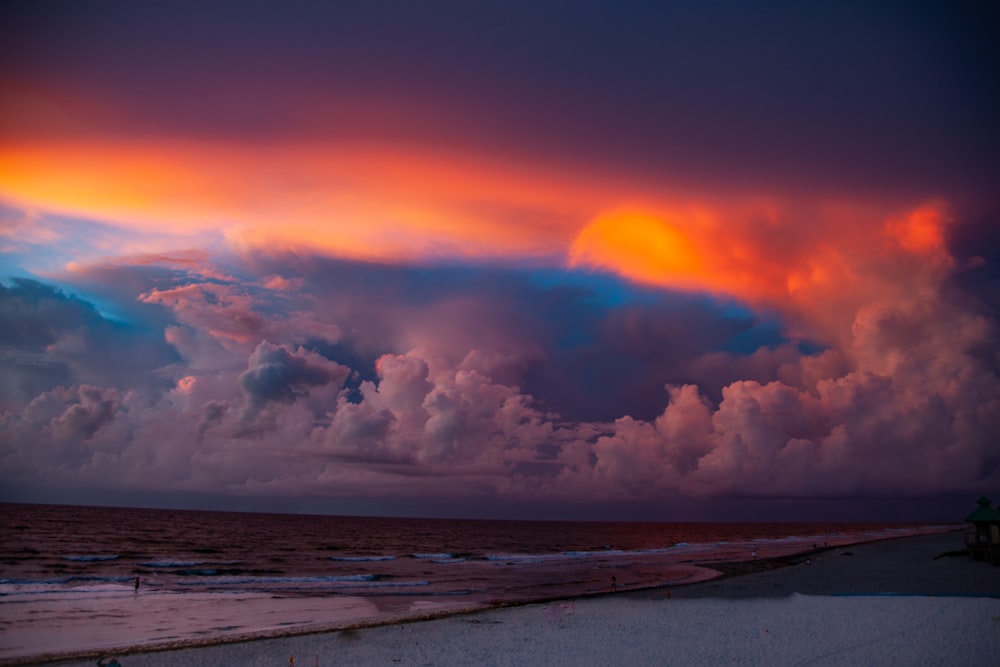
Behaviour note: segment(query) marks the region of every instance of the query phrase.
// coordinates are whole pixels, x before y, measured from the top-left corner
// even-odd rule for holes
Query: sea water
[[[608,592],[621,590],[691,583],[717,575],[710,563],[796,554],[823,547],[950,529],[946,526],[876,524],[551,522],[352,517],[5,504],[0,509],[0,659],[111,649],[123,646],[211,641],[220,637],[313,630],[450,610]]]

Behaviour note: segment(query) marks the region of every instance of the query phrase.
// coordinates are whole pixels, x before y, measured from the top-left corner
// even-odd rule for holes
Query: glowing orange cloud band
[[[438,257],[520,259],[565,257],[570,266],[612,271],[639,282],[676,289],[714,292],[751,300],[783,301],[809,287],[848,279],[852,257],[890,251],[925,257],[945,257],[943,229],[948,219],[943,204],[927,204],[902,213],[879,205],[801,205],[762,198],[733,201],[717,198],[690,202],[578,171],[569,173],[493,163],[460,155],[332,142],[325,145],[211,145],[177,142],[69,143],[11,143],[0,150],[0,195],[15,205],[109,222],[127,229],[184,235],[219,229],[234,247],[314,252],[379,261],[421,261]]]
[[[0,149],[0,195],[22,206],[105,221],[140,230],[185,234],[220,228],[234,245],[315,250],[336,255],[380,260],[411,259],[437,254],[468,256],[548,255],[567,244],[574,231],[570,224],[594,207],[566,184],[549,184],[548,178],[502,170],[490,165],[432,155],[408,155],[377,147],[326,146],[320,148],[296,146],[241,147],[168,144],[117,145],[78,144],[10,146]],[[531,224],[520,223],[517,213],[531,219]]]
[[[845,278],[845,271],[855,264],[877,264],[878,255],[891,255],[901,251],[933,261],[947,260],[943,230],[949,219],[942,203],[927,203],[901,215],[887,215],[887,211],[864,206],[819,206],[806,211],[781,208],[772,202],[745,202],[735,206],[719,205],[676,206],[660,202],[641,208],[618,210],[598,217],[577,235],[569,251],[569,263],[574,266],[594,266],[610,270],[642,283],[674,288],[730,294],[753,300],[782,300],[804,289]]]

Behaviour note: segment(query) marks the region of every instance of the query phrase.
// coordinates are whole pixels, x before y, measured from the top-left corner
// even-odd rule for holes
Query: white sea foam
[[[372,581],[376,579],[376,575],[364,573],[366,574],[312,576],[270,576],[219,576],[207,581],[208,584],[223,585],[246,584],[253,584],[262,585],[292,583],[336,583]],[[198,586],[205,585],[205,580],[191,582],[181,581],[180,585],[191,585]]]
[[[168,558],[163,560],[150,561],[140,563],[141,566],[151,568],[173,568],[194,567],[207,564],[205,561],[170,560]]]
[[[0,597],[7,601],[6,596],[17,594],[47,593],[53,591],[65,591],[69,593],[80,594],[103,590],[132,590],[132,586],[124,586],[122,582],[133,582],[133,577],[118,576],[114,577],[69,577],[40,580],[30,580],[6,579],[0,580]]]
[[[447,553],[415,553],[411,556],[418,559],[449,559],[454,557],[453,554]]]

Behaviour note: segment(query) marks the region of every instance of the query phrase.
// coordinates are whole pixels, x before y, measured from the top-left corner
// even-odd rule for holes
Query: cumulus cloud
[[[239,378],[239,384],[247,403],[247,414],[253,415],[269,403],[290,403],[309,393],[310,389],[333,384],[338,390],[348,375],[349,370],[314,353],[300,348],[293,350],[263,340],[250,356],[247,369]]]
[[[157,368],[177,360],[173,350],[161,340],[147,336],[130,325],[102,314],[95,305],[80,297],[70,295],[52,286],[34,280],[14,278],[8,285],[0,284],[0,362],[0,406],[15,407],[56,386],[78,383],[104,383],[123,386],[135,386],[162,382],[149,374]]]
[[[662,497],[913,495],[954,491],[985,492],[1000,481],[994,436],[1000,429],[1000,382],[996,375],[996,322],[952,291],[952,262],[915,243],[916,251],[886,238],[898,248],[875,265],[861,257],[844,270],[850,279],[801,286],[785,321],[827,343],[806,352],[808,347],[758,330],[762,320],[744,309],[656,297],[650,292],[603,301],[585,288],[528,288],[524,282],[498,272],[486,287],[460,288],[450,279],[433,291],[396,268],[392,282],[377,271],[351,283],[343,273],[323,295],[241,291],[234,285],[143,293],[175,317],[164,333],[182,356],[156,370],[161,382],[124,387],[79,382],[48,389],[2,417],[0,437],[7,444],[0,465],[4,479],[105,484],[255,496],[394,497],[454,496],[487,498],[654,502]],[[578,382],[580,395],[604,388],[612,404],[657,407],[562,415],[543,393],[557,384],[538,380],[542,369]],[[308,327],[291,332],[291,319],[277,315],[276,298],[302,314],[313,303],[309,318],[347,333],[336,345],[311,338]],[[542,310],[517,311],[517,303],[548,304],[567,316],[550,325]],[[842,292],[836,306],[846,322],[827,318],[821,300],[836,288]],[[638,381],[646,395],[636,402],[610,378]],[[320,263],[302,284],[319,285],[327,269]],[[72,347],[61,332],[44,350]],[[413,293],[423,294],[421,308],[413,306]]]
[[[551,424],[545,423],[545,416],[531,406],[531,398],[520,393],[517,388],[495,383],[478,372],[454,368],[437,360],[429,361],[412,352],[404,355],[386,355],[379,359],[377,381],[362,383],[360,401],[352,403],[342,397],[327,427],[315,430],[312,436],[326,454],[346,460],[410,465],[412,473],[397,469],[397,474],[432,474],[438,476],[457,470],[502,476],[513,462],[532,457],[531,449],[544,443],[544,434],[551,433]]]
[[[824,31],[788,29],[814,24],[813,11],[721,15],[696,8],[579,12],[568,23],[559,6],[532,10],[532,21],[499,21],[461,2],[453,26],[473,26],[482,44],[517,43],[525,50],[477,49],[427,30],[385,31],[385,12],[358,6],[354,22],[285,13],[297,30],[267,31],[268,12],[207,9],[180,49],[174,31],[150,24],[143,9],[60,14],[18,10],[9,37],[14,86],[0,154],[0,251],[13,273],[43,277],[0,285],[0,480],[61,488],[157,488],[165,492],[265,496],[469,497],[658,502],[665,497],[869,495],[988,491],[998,483],[998,300],[995,175],[997,98],[991,69],[997,42],[966,8],[909,8],[904,19],[850,5],[824,13]],[[411,2],[393,15],[400,25],[441,27],[438,12]],[[232,68],[261,52],[276,53],[262,79]],[[400,85],[398,59],[378,56],[402,51],[425,86]],[[348,68],[361,45],[377,55]],[[190,24],[181,12],[162,21]]]
[[[50,422],[55,438],[62,440],[89,440],[101,428],[111,422],[118,407],[117,393],[113,390],[103,390],[99,388],[81,385],[78,390],[78,400],[67,407],[65,411]]]

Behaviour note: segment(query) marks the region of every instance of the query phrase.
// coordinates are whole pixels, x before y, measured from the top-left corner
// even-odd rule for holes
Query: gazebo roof
[[[966,521],[976,523],[984,522],[989,523],[1000,523],[1000,510],[994,509],[990,506],[991,502],[989,498],[983,497],[978,500],[979,507],[966,518]]]

